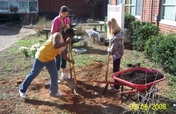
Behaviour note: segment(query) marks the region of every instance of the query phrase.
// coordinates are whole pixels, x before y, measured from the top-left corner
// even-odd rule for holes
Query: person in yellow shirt
[[[66,45],[70,43],[71,43],[71,39],[73,38],[74,34],[74,30],[71,28],[67,28],[65,29],[59,33],[60,32],[57,32],[51,35],[49,39],[44,43],[36,53],[35,56],[33,66],[30,72],[26,77],[25,79],[19,87],[19,93],[21,98],[26,98],[26,93],[27,89],[35,77],[40,73],[44,66],[46,67],[50,75],[51,81],[50,86],[50,90],[49,92],[50,96],[58,97],[63,95],[61,94],[63,93],[58,92],[58,82],[57,84],[58,78],[58,74],[57,69],[55,64],[55,60],[54,58],[59,54],[67,61],[73,63],[74,65],[74,60],[70,60],[66,55],[65,53]]]

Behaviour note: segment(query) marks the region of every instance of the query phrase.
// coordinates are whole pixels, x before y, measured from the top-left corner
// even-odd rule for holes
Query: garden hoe
[[[78,95],[77,91],[76,93],[77,89],[76,85],[77,83],[75,70],[74,65],[75,64],[69,63],[70,67],[70,77],[71,78],[67,79],[67,83],[68,87],[70,87],[73,91],[75,95]],[[71,60],[73,60],[72,51],[71,43],[69,44],[68,45],[68,53],[69,51],[68,56]],[[74,78],[71,76],[73,76],[72,73],[74,74]]]

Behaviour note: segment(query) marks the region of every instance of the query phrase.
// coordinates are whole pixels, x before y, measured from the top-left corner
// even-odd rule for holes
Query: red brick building
[[[53,19],[53,16],[52,15],[56,16],[56,13],[57,15],[59,11],[61,6],[64,5],[68,6],[69,8],[70,9],[71,9],[70,13],[75,15],[76,17],[81,16],[91,16],[91,13],[89,7],[88,9],[88,5],[85,1],[87,0],[56,0],[58,1],[54,0],[38,0],[38,4],[39,14],[44,15],[44,14],[51,15]],[[101,19],[105,18],[104,17],[107,13],[107,8],[108,0],[100,0],[100,2],[96,4],[96,6],[94,11],[95,15],[94,13],[94,18]]]
[[[9,15],[17,14],[21,16],[23,18],[25,18],[24,15],[29,17],[29,19],[34,18],[35,20],[36,16],[44,16],[47,18],[52,19],[56,16],[58,15],[60,8],[62,5],[66,5],[70,10],[71,8],[70,13],[75,15],[75,18],[79,16],[91,16],[90,9],[89,7],[88,9],[88,4],[85,2],[88,0],[29,0],[25,1],[13,0],[0,0],[0,15],[5,14],[11,16]],[[97,3],[95,8],[93,12],[94,12],[94,18],[99,19],[104,19],[104,15],[105,17],[107,14],[107,8],[108,0],[99,0],[99,2]]]
[[[170,31],[176,32],[176,0],[110,0],[110,4],[112,5],[121,4],[119,3],[124,3],[125,5],[125,13],[129,13],[135,16],[138,20],[143,21],[155,23],[158,27],[159,26],[161,32],[168,33]]]

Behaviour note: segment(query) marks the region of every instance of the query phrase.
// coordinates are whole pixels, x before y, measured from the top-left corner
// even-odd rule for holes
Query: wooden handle
[[[107,65],[106,70],[105,79],[107,82],[108,78],[108,72],[109,64],[110,60],[109,62],[110,54],[110,52],[108,52],[107,59]],[[109,46],[110,48],[110,44],[111,44],[109,39]]]
[[[108,79],[108,74],[109,62],[110,53],[108,51],[107,62],[106,73],[105,78],[106,82]]]
[[[73,70],[74,78],[75,85],[77,83],[75,69],[74,64],[70,63],[70,68],[74,69]],[[71,60],[73,60],[72,51],[71,42],[69,45],[68,43],[69,52],[69,56]]]

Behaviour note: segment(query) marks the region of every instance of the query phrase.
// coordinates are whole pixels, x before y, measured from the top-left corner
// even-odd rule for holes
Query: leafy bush
[[[87,19],[86,22],[89,23],[93,23],[95,21],[91,18],[89,19]]]
[[[131,24],[134,20],[135,22],[135,17],[133,15],[129,14],[125,14],[125,16],[124,20],[125,18],[124,23],[124,28],[131,29]]]
[[[144,46],[147,39],[152,36],[157,36],[157,35],[159,31],[159,27],[158,27],[155,25],[151,23],[147,22],[133,21],[131,25],[132,25],[133,32],[131,38],[132,38],[132,42],[134,45],[136,50],[142,51],[144,50]]]
[[[159,64],[163,65],[163,67],[165,70],[171,72],[169,73],[173,73],[176,74],[176,70],[175,72],[176,66],[176,45],[175,47],[176,41],[176,34],[172,33],[167,34],[169,35],[164,36],[164,34],[160,33],[157,37],[153,37],[147,40],[146,44],[144,48],[144,54],[150,58],[152,60],[159,63]]]
[[[127,30],[127,34],[126,34],[128,39],[132,40],[130,39],[133,39],[131,37],[133,32],[131,24],[134,20],[135,22],[135,17],[133,15],[129,14],[125,14],[124,23],[124,28],[128,29]]]

